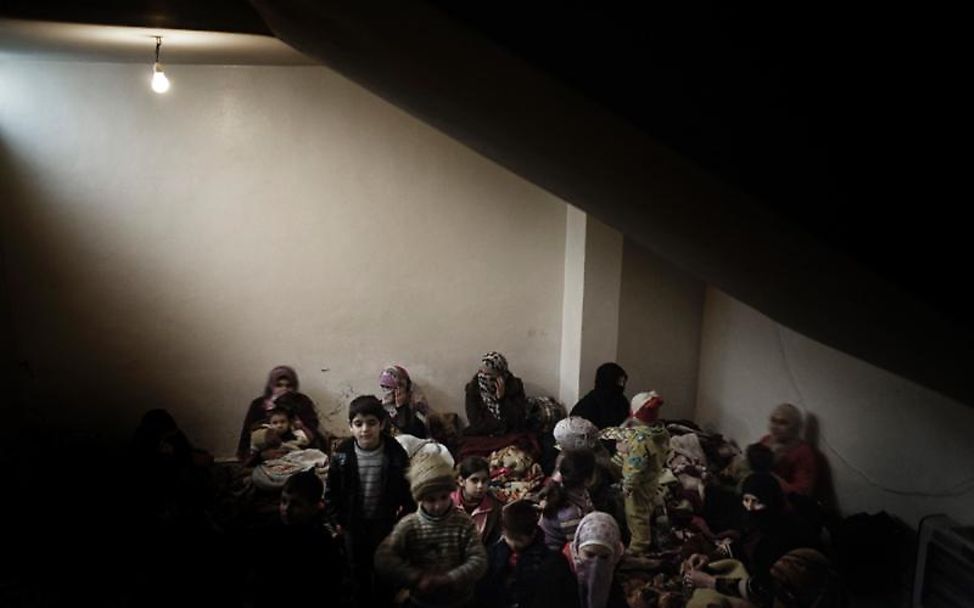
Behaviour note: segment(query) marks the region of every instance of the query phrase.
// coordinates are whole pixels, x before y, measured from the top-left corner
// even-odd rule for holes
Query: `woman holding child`
[[[298,376],[292,367],[282,365],[274,368],[270,371],[263,394],[252,401],[245,417],[238,444],[237,456],[242,461],[250,459],[251,433],[269,422],[270,412],[281,404],[290,410],[294,417],[294,429],[302,431],[307,438],[309,447],[326,450],[325,441],[319,429],[319,419],[312,400],[298,391],[299,387]]]

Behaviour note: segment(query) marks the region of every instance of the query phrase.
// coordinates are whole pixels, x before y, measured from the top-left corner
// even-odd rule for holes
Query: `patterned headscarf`
[[[409,389],[411,385],[411,380],[408,373],[403,367],[396,365],[390,365],[385,368],[380,375],[379,380],[379,384],[383,391],[382,403],[386,410],[390,411],[394,416],[396,407],[395,398],[395,392],[397,388]]]
[[[571,545],[571,552],[575,565],[579,588],[580,601],[582,608],[606,608],[615,567],[622,557],[624,549],[618,524],[609,513],[595,511],[588,514],[580,522]],[[582,559],[581,550],[590,545],[596,545],[606,548],[610,556],[587,559]]]
[[[500,353],[495,351],[491,351],[483,355],[481,363],[483,368],[486,368],[493,371],[497,375],[505,375],[508,371],[508,363],[505,357]]]
[[[491,351],[483,355],[481,362],[481,370],[477,372],[477,377],[481,398],[488,410],[495,418],[500,419],[500,405],[496,395],[496,378],[507,376],[508,366],[506,358],[500,353],[495,351]]]

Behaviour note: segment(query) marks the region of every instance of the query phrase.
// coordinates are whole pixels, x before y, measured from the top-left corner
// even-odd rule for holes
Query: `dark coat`
[[[507,608],[516,605],[520,608],[533,608],[535,595],[539,590],[538,574],[545,561],[556,555],[545,545],[543,533],[539,529],[533,542],[519,553],[517,562],[512,571],[508,563],[513,551],[503,539],[497,540],[488,547],[488,572],[478,584],[477,592],[478,604],[481,608]],[[546,588],[542,593],[548,593]]]
[[[349,593],[345,585],[345,565],[341,553],[341,544],[318,522],[312,525],[300,526],[287,526],[279,524],[254,533],[251,550],[255,559],[250,560],[249,572],[255,608],[276,608],[280,606],[295,606],[302,607],[329,604],[328,598],[345,598]],[[283,568],[288,583],[284,592],[272,579],[276,568]]]
[[[465,389],[465,408],[469,426],[463,432],[468,435],[483,435],[500,436],[525,430],[526,416],[528,405],[522,382],[519,378],[508,372],[505,377],[505,386],[504,397],[499,401],[501,418],[498,419],[489,412],[480,394],[480,388],[476,373]]]
[[[327,518],[343,527],[349,528],[361,523],[362,503],[361,489],[354,438],[348,438],[341,443],[335,451],[329,467],[325,493],[325,506]],[[388,437],[383,437],[384,457],[381,475],[382,495],[379,505],[379,519],[388,522],[393,522],[405,514],[416,510],[416,505],[412,498],[406,474],[409,464],[409,457],[398,441]]]

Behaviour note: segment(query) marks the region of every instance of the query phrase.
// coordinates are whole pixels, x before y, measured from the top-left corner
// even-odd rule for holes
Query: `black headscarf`
[[[624,394],[624,387],[619,382],[621,378],[627,377],[625,370],[617,364],[609,362],[602,365],[597,369],[595,379],[595,387],[574,406],[571,412],[572,416],[580,416],[589,420],[600,429],[620,425],[628,417],[630,408],[629,403]]]

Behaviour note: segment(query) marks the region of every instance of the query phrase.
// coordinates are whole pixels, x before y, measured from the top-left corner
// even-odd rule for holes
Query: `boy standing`
[[[383,600],[382,593],[376,591],[373,579],[373,558],[377,546],[392,530],[398,517],[415,509],[405,474],[409,464],[408,455],[398,442],[386,437],[387,416],[381,403],[375,396],[359,396],[351,402],[348,413],[349,427],[353,437],[342,442],[335,451],[329,470],[325,494],[326,513],[344,534],[347,555],[355,588],[355,602],[361,606],[371,606]]]
[[[413,498],[419,503],[419,510],[403,518],[376,551],[375,564],[378,574],[398,586],[410,588],[410,604],[424,608],[459,608],[471,605],[475,584],[486,571],[486,554],[478,533],[470,517],[455,507],[450,494],[456,488],[453,470],[443,458],[435,454],[417,455],[409,471],[409,476]]]
[[[299,606],[320,605],[324,597],[324,589],[335,595],[344,595],[343,580],[344,566],[341,559],[339,546],[324,522],[323,484],[313,469],[292,475],[284,485],[279,506],[281,525],[261,532],[255,538],[255,555],[261,561],[253,560],[249,570],[253,586],[254,608],[274,608],[284,604]],[[287,585],[282,586],[279,581],[285,570],[268,564],[267,559],[276,556],[287,562],[286,573]]]
[[[622,459],[622,487],[625,500],[625,514],[631,537],[628,549],[632,554],[643,554],[649,552],[651,547],[651,521],[658,502],[659,477],[665,465],[669,451],[669,434],[663,425],[658,422],[658,412],[664,401],[655,391],[638,393],[631,401],[631,416],[622,428],[611,427],[602,432],[603,437],[618,440],[618,454]]]

